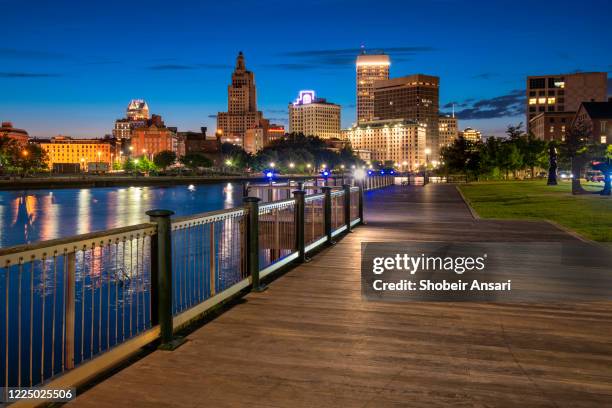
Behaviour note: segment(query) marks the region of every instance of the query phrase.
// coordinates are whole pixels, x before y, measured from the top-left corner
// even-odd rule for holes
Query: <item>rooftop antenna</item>
[[[366,54],[365,46],[366,45],[362,43],[360,47],[361,51],[361,54]]]
[[[455,118],[455,103],[453,103],[452,106],[452,118]]]

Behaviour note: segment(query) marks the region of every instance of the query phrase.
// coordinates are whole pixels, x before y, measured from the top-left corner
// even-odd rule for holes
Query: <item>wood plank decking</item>
[[[424,187],[397,187],[367,193],[367,226],[361,226],[332,247],[322,251],[309,263],[298,267],[270,284],[266,292],[249,294],[244,301],[188,336],[188,342],[173,352],[154,352],[79,396],[70,406],[81,407],[422,407],[612,407],[612,302],[583,305],[545,304],[541,305],[456,303],[394,303],[364,302],[360,294],[360,242],[391,240],[514,241],[551,241],[576,239],[548,223],[475,220],[452,185],[431,185]]]

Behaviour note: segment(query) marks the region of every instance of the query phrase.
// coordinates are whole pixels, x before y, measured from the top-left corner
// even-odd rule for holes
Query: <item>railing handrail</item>
[[[27,261],[41,257],[74,252],[80,250],[89,249],[99,244],[103,245],[107,245],[117,240],[121,240],[130,236],[151,235],[155,233],[157,229],[156,223],[142,223],[135,225],[115,228],[109,230],[92,232],[69,237],[60,238],[29,244],[24,244],[0,249],[0,267],[12,264],[17,264],[23,261]]]
[[[324,192],[319,194],[317,194],[309,195],[305,196],[305,202],[308,202],[313,201],[317,199],[324,198],[325,196]]]
[[[276,201],[275,201],[259,205],[259,210],[260,214],[268,211],[274,209],[278,209],[287,207],[295,204],[296,202],[295,198],[292,198],[288,199]]]
[[[199,225],[222,220],[247,214],[248,210],[246,207],[233,207],[233,208],[217,210],[186,216],[177,217],[172,219],[172,230],[179,229],[189,225]]]

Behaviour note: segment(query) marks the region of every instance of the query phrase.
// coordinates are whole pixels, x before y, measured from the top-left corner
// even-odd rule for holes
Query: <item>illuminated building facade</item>
[[[465,139],[473,142],[477,142],[481,140],[481,132],[475,129],[471,128],[467,127],[469,128],[464,129],[464,131],[460,132],[460,135]]]
[[[356,65],[356,92],[357,98],[356,102],[357,120],[358,123],[374,120],[374,102],[373,83],[377,81],[389,79],[390,60],[388,55],[380,54],[367,54],[363,53],[357,56]]]
[[[438,153],[439,115],[439,78],[435,76],[417,74],[374,82],[374,116],[376,120],[403,119],[415,121],[426,128],[427,136],[427,146],[432,150],[432,157],[437,157]]]
[[[288,105],[289,115],[289,132],[302,133],[308,136],[316,136],[323,139],[337,138],[341,138],[341,109],[340,105],[328,102],[322,98],[317,98],[314,91],[308,90],[301,91],[296,101]]]
[[[543,112],[538,114],[530,120],[529,125],[530,132],[538,139],[549,141],[553,140],[558,141],[564,141],[567,132],[575,115],[575,112]]]
[[[131,100],[126,110],[126,118],[116,119],[112,133],[114,138],[119,141],[131,139],[132,130],[139,127],[145,126],[150,117],[149,114],[149,108],[146,102],[140,99]]]
[[[48,159],[48,167],[53,170],[54,164],[79,164],[82,171],[88,170],[92,163],[101,163],[109,167],[113,160],[112,147],[109,139],[76,139],[66,136],[56,136],[47,141],[40,141],[40,147],[47,153]]]
[[[608,144],[612,144],[612,101],[605,102],[583,102],[580,106],[572,122],[572,127],[578,123],[582,123],[586,128],[590,130],[591,141],[594,143]]]
[[[243,52],[239,52],[236,63],[235,69],[232,75],[232,82],[228,87],[228,112],[219,112],[217,116],[217,131],[221,136],[223,142],[229,142],[242,146],[246,130],[258,125],[263,117],[262,112],[257,110],[256,93],[256,89],[253,72],[247,70],[245,64]]]
[[[380,120],[360,123],[345,131],[346,136],[351,144],[352,148],[357,151],[371,151],[371,159],[383,162],[392,161],[401,165],[406,170],[415,170],[425,163],[426,128],[412,120],[394,119],[392,120]]]
[[[14,128],[12,122],[2,122],[0,129],[0,136],[7,137],[14,140],[21,145],[26,145],[29,140],[29,136],[26,130]]]
[[[266,143],[267,144],[271,143],[274,141],[282,139],[285,135],[286,134],[285,127],[282,125],[274,124],[270,124],[268,128],[268,139]]]
[[[549,112],[576,112],[582,102],[607,102],[607,72],[586,72],[569,74],[534,76],[528,76],[526,82],[526,116],[527,130],[531,131],[530,121],[540,113]]]
[[[453,116],[439,116],[439,149],[442,149],[443,147],[450,146],[458,136],[458,120]]]
[[[166,126],[160,116],[152,114],[152,118],[148,120],[146,126],[136,128],[132,131],[131,144],[130,148],[132,157],[145,156],[150,159],[156,154],[162,151],[172,151],[177,152],[177,142],[176,133]]]
[[[144,100],[140,99],[135,99],[130,102],[128,106],[126,115],[127,119],[134,122],[139,121],[145,121],[149,119],[149,108],[147,104]]]

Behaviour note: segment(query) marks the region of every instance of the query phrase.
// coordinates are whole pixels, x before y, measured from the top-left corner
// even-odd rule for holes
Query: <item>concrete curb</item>
[[[480,220],[481,218],[477,213],[472,207],[469,202],[469,201],[464,195],[461,190],[459,186],[454,186],[461,197],[472,216],[475,220]]]
[[[560,224],[554,221],[548,219],[534,220],[523,219],[499,218],[486,218],[487,220],[504,221],[522,221],[545,222],[564,232],[582,242],[599,247],[604,248],[608,248],[600,242],[595,241],[583,236],[575,231]],[[477,220],[482,220],[483,218],[479,216],[476,212],[471,206],[468,199],[467,199],[458,186],[456,188],[466,205],[468,207],[473,218]]]

